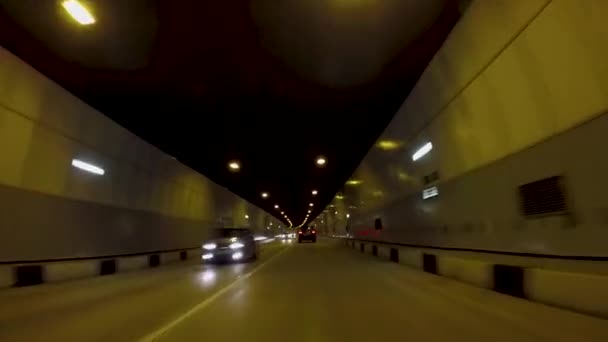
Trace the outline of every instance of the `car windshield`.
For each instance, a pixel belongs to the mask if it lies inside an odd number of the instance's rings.
[[[216,229],[213,234],[213,237],[220,238],[237,237],[241,237],[249,235],[249,230],[240,228],[224,228],[220,229]]]

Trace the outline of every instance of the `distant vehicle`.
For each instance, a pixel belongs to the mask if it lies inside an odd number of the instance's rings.
[[[302,243],[302,241],[310,241],[314,243],[316,242],[317,237],[317,233],[314,227],[306,227],[298,230],[298,243]]]
[[[275,238],[282,240],[287,240],[295,238],[295,233],[291,233],[287,231],[285,231],[275,236]]]
[[[214,230],[210,239],[202,245],[202,258],[203,262],[226,262],[248,260],[255,260],[257,257],[257,247],[253,232],[245,228],[220,228]]]

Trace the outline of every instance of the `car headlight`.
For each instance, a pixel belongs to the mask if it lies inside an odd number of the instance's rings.
[[[208,250],[213,250],[218,246],[214,243],[207,243],[207,244],[202,245],[203,249]]]
[[[239,249],[244,247],[244,244],[239,242],[233,242],[235,243],[231,243],[229,246],[230,249]]]

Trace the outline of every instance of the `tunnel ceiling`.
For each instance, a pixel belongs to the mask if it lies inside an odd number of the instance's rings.
[[[315,214],[334,197],[395,113],[459,17],[458,2],[449,0],[280,0],[224,1],[81,0],[95,16],[96,24],[81,27],[62,9],[60,0],[0,0],[0,44],[92,106],[141,137],[235,193],[276,215],[273,205],[278,202],[296,225],[301,222],[311,201],[315,201]],[[227,162],[238,159],[243,166],[239,173],[228,172]],[[314,161],[317,155],[325,155],[329,163],[323,168],[317,168]],[[260,197],[262,190],[270,193],[268,200]],[[311,189],[319,189],[319,196],[311,197]]]

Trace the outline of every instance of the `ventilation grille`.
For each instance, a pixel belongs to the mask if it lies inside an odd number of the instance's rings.
[[[530,216],[552,214],[562,214],[568,211],[567,209],[563,184],[563,180],[561,176],[555,176],[519,186],[522,208],[524,216]]]

